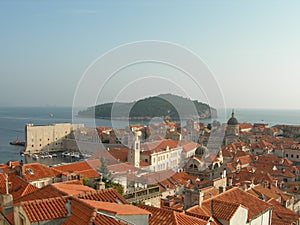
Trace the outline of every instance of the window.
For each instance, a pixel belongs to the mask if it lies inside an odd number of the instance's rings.
[[[31,146],[34,147],[34,145]]]
[[[286,157],[288,157],[288,154],[286,154]]]
[[[296,155],[297,160],[299,157],[299,155]]]
[[[291,154],[291,158],[293,158],[293,154]]]
[[[39,146],[41,147],[43,145],[40,144]]]

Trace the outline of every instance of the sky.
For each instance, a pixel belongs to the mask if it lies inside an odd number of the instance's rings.
[[[199,56],[212,73],[228,108],[300,109],[300,87],[300,28],[300,1],[204,1],[63,1],[27,1],[1,0],[0,5],[0,106],[71,106],[78,86],[89,66],[98,58],[110,50],[127,43],[146,40],[155,40],[173,43],[186,48]],[[172,92],[172,85],[168,85],[171,81],[180,87],[184,82],[173,78],[178,71],[144,64],[119,72],[119,79],[106,88],[105,97],[98,96],[104,103],[122,95],[122,101],[137,99],[155,93]],[[148,76],[165,77],[162,82],[156,80],[140,82],[137,77],[129,79],[130,73],[138,72]],[[191,88],[184,89],[189,97],[203,101],[208,100],[195,93],[199,90]],[[130,86],[130,79],[134,79],[130,94],[126,95],[122,87]],[[104,82],[107,76],[100,72],[98,76]]]

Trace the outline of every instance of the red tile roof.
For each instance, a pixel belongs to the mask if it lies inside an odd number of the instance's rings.
[[[24,179],[30,181],[32,181],[44,178],[55,177],[60,173],[56,171],[49,167],[39,163],[31,163],[29,164],[25,164],[23,165],[25,173],[23,175]]]
[[[136,215],[138,214],[142,215],[147,215],[151,214],[149,212],[138,207],[133,205],[126,204],[122,204],[107,202],[97,201],[91,200],[87,200],[81,199],[81,201],[101,211],[102,211],[114,214],[115,215]]]
[[[124,147],[114,146],[115,147],[110,147],[108,151],[117,161],[123,162],[127,162],[128,152],[129,151],[128,147]]]
[[[107,188],[107,189],[100,190],[93,192],[86,193],[78,196],[78,198],[89,200],[91,200],[107,202],[121,203],[126,204],[127,202],[124,197],[119,194],[118,192],[111,188]]]
[[[70,195],[76,196],[87,193],[93,192],[96,190],[92,188],[84,185],[80,185],[76,184],[65,183],[61,182],[62,183],[56,183],[51,185],[58,190],[61,193],[65,195],[72,194]]]
[[[58,197],[66,196],[70,194],[74,195],[75,196],[82,195],[86,193],[96,192],[97,191],[87,186],[85,186],[81,184],[75,184],[71,182],[60,182],[62,183],[57,183],[45,186],[30,193],[21,197],[14,199],[14,202],[17,203],[23,201],[27,201],[40,199],[44,199]]]
[[[64,225],[75,225],[73,224],[80,225],[93,225],[91,224],[98,225],[118,225],[122,224],[113,218],[102,215],[97,213],[97,209],[88,204],[85,203],[79,199],[72,197],[71,204],[71,216],[67,217],[67,219],[61,224]]]
[[[237,188],[233,188],[220,194],[209,199],[204,201],[202,205],[202,208],[199,208],[199,206],[195,206],[189,209],[188,208],[188,212],[199,214],[203,213],[203,209],[206,213],[210,213],[210,205],[212,200],[217,200],[221,201],[235,204],[239,204],[248,209],[248,220],[251,220],[265,211],[272,208],[272,205],[259,199],[248,193],[244,191]],[[216,210],[215,213],[217,213]]]
[[[99,173],[92,167],[96,165],[94,164],[100,161],[98,160],[86,160],[88,161],[83,161],[72,163],[56,166],[53,167],[53,169],[62,173],[71,173],[80,174],[88,178],[94,178],[99,176]]]
[[[58,218],[66,217],[67,215],[67,210],[65,206],[66,200],[67,199],[60,197],[56,197],[58,198],[53,198],[47,199],[28,201],[20,203],[30,221],[30,222],[34,222],[50,220]]]
[[[131,171],[135,171],[136,169],[132,164],[128,163],[118,163],[116,164],[107,166],[108,169],[113,173],[126,173],[130,170]]]
[[[230,220],[240,206],[240,204],[228,202],[218,200],[214,200],[212,201],[211,202],[212,206],[211,206],[213,210],[214,214],[215,217],[219,220],[221,220],[230,221]]]
[[[286,208],[280,203],[274,199],[272,199],[267,202],[271,204],[274,206],[272,213],[272,225],[274,220],[277,225],[279,220],[280,221],[283,223],[292,224],[297,224],[300,218],[300,215],[291,210]]]
[[[152,213],[151,214],[149,221],[149,225],[191,225],[189,224],[196,225],[207,225],[207,221],[181,213],[172,210],[166,209],[157,208],[152,206],[142,205],[139,206],[139,207]]]
[[[9,188],[9,193],[12,194],[12,195],[14,199],[22,196],[34,191],[38,189],[38,188],[30,184],[14,173],[9,173],[8,176],[8,182],[11,184]],[[5,195],[6,191],[5,178],[3,173],[0,173],[0,193]]]
[[[180,141],[168,139],[164,139],[160,141],[148,142],[146,142],[142,144],[141,145],[141,154],[151,154],[155,152],[158,152],[165,151],[168,146],[171,150],[171,148],[175,148],[178,146],[179,142]]]

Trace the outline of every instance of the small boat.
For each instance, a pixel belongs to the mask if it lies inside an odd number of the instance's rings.
[[[70,156],[70,153],[68,152],[63,152],[62,155],[62,157],[66,157]]]
[[[53,159],[53,157],[57,157],[57,155],[58,154],[54,153],[51,155]]]
[[[52,155],[48,153],[48,154],[45,155],[45,158],[52,158]]]
[[[87,159],[91,157],[91,155],[86,153],[83,153],[81,154],[82,158]]]
[[[19,140],[18,135],[16,139],[16,140],[8,143],[12,145],[25,146],[25,141],[23,141]]]
[[[37,159],[40,157],[36,154],[34,154],[33,153],[32,158],[36,160]]]

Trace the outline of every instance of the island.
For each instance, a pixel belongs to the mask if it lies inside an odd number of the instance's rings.
[[[113,119],[117,120],[128,119],[128,111],[129,113],[129,120],[150,120],[155,117],[160,117],[164,119],[178,120],[183,119],[202,119],[217,118],[217,110],[205,103],[200,102],[197,100],[193,100],[179,96],[171,94],[159,94],[161,95],[145,98],[137,101],[131,102],[121,102],[107,103],[89,107],[85,110],[79,112],[77,116],[84,117],[92,117],[104,119]]]

